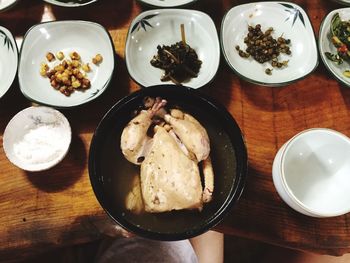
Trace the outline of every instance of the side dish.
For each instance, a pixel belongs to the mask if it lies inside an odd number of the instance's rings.
[[[244,38],[244,42],[247,47],[244,52],[239,45],[235,47],[239,54],[243,58],[248,58],[251,56],[256,61],[262,64],[269,61],[273,68],[285,68],[288,64],[289,60],[280,61],[280,54],[291,55],[290,45],[292,40],[286,39],[282,36],[279,36],[276,40],[272,35],[274,29],[271,27],[264,32],[261,30],[261,26],[262,25],[258,24],[254,27],[252,26],[248,26],[248,35]],[[273,69],[267,68],[265,71],[266,74],[271,75]]]
[[[349,62],[350,56],[350,21],[345,21],[340,18],[339,13],[335,13],[333,17],[332,17],[330,29],[331,34],[331,38],[332,44],[336,47],[337,53],[325,52],[325,56],[332,61],[338,65],[343,64],[344,60]],[[342,74],[346,77],[350,77],[350,70],[345,70]]]
[[[80,55],[75,51],[70,53],[68,59],[66,59],[64,53],[60,51],[56,53],[56,57],[51,51],[46,54],[46,58],[49,63],[55,63],[56,60],[60,61],[60,64],[55,64],[50,67],[47,63],[43,62],[40,67],[40,75],[49,79],[51,86],[55,89],[60,91],[63,95],[69,96],[76,90],[80,90],[82,91],[90,88],[91,83],[87,75],[87,73],[91,72],[91,68],[89,63],[83,63]],[[97,54],[92,60],[93,64],[97,65],[101,63],[103,59],[101,55]]]
[[[197,54],[195,50],[189,46],[186,42],[185,35],[184,26],[182,23],[181,28],[181,33],[182,39],[181,41],[169,46],[163,45],[162,46],[158,45],[157,48],[157,53],[150,62],[152,66],[162,69],[165,71],[162,77],[161,76],[161,81],[171,81],[178,85],[187,80],[191,78],[197,77],[202,63],[199,59]]]
[[[136,213],[143,211],[155,213],[186,209],[202,209],[203,204],[211,201],[214,188],[214,175],[210,155],[210,144],[208,135],[204,127],[191,115],[179,109],[166,108],[167,101],[158,97],[154,98],[147,97],[144,102],[144,107],[125,127],[121,136],[120,147],[126,159],[136,165],[141,165],[140,175],[134,180],[130,191],[126,198],[125,203],[126,208]],[[203,179],[204,187],[201,182]]]

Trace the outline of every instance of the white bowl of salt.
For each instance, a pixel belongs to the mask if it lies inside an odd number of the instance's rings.
[[[16,114],[9,122],[5,129],[3,137],[3,146],[6,156],[13,164],[22,169],[28,171],[40,171],[48,169],[56,165],[64,158],[68,151],[71,141],[71,128],[68,121],[64,115],[58,111],[52,108],[40,106],[36,107],[33,106],[25,109]]]

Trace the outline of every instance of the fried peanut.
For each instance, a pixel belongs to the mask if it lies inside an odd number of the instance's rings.
[[[95,64],[96,65],[101,63],[103,59],[102,55],[98,54],[92,59],[93,64]]]
[[[87,76],[86,72],[90,72],[91,69],[88,63],[84,65],[81,61],[81,56],[75,51],[69,54],[70,60],[65,58],[64,53],[60,51],[56,53],[56,59],[61,60],[61,64],[55,65],[50,71],[50,67],[45,63],[41,63],[40,68],[40,74],[44,77],[48,77],[50,80],[50,85],[55,89],[60,91],[63,95],[69,96],[76,90],[83,89],[87,89],[91,87],[91,83]],[[53,61],[55,57],[52,52],[48,52],[46,57],[49,62]],[[98,54],[95,58],[97,64],[102,61],[102,56]]]
[[[50,52],[49,51],[46,55],[47,60],[50,62],[54,60],[55,58],[54,54]]]
[[[60,60],[64,59],[65,56],[64,56],[63,52],[60,51],[56,53],[56,58]]]

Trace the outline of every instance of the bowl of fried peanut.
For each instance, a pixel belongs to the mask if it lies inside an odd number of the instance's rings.
[[[36,25],[29,29],[24,38],[21,49],[18,73],[18,77],[21,91],[26,98],[37,103],[57,108],[65,108],[77,106],[86,103],[95,99],[105,91],[109,84],[113,74],[115,64],[114,61],[114,47],[109,35],[105,28],[97,23],[84,21],[55,21]]]

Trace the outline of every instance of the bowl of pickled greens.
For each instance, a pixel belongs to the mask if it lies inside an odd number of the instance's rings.
[[[125,56],[127,68],[130,75],[133,80],[142,86],[146,87],[158,84],[163,84],[184,85],[193,88],[198,88],[202,87],[211,81],[215,76],[219,67],[220,55],[220,47],[216,29],[213,20],[206,14],[202,12],[194,10],[176,9],[157,9],[143,12],[134,19],[130,25],[127,37],[125,49]]]
[[[347,86],[350,86],[350,8],[341,8],[343,9],[338,9],[331,12],[324,18],[320,28],[319,35],[319,49],[322,60],[324,64],[329,71],[338,81]]]

